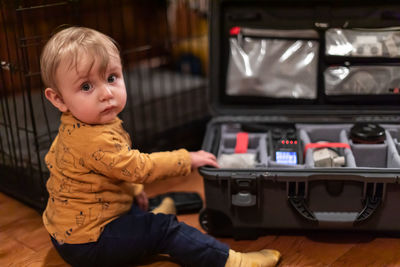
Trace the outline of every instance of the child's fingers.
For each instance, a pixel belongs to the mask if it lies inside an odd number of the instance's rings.
[[[219,166],[216,160],[214,159],[207,159],[206,161],[206,165],[209,165],[214,167],[219,168]]]
[[[217,161],[216,156],[213,154],[209,153],[210,158],[215,161]]]
[[[206,162],[205,166],[206,165],[212,166],[218,168],[219,168],[219,164],[218,166],[217,160],[214,154],[201,150],[201,153],[205,156]]]
[[[214,154],[213,154],[209,152],[207,152],[203,150],[199,151],[206,156],[206,157],[216,161],[217,160]]]
[[[192,167],[193,169],[197,168],[201,166],[206,166],[204,165],[212,166],[218,168],[219,168],[216,157],[211,153],[207,152],[203,150],[200,150],[196,152],[190,152],[192,161]]]

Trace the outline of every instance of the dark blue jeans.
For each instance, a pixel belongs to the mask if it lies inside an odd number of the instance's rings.
[[[133,205],[130,212],[113,221],[106,226],[98,241],[89,243],[79,244],[59,244],[52,237],[52,242],[59,253],[67,262],[73,266],[121,266],[138,263],[158,254],[168,254],[173,258],[185,266],[224,266],[226,262],[229,252],[229,247],[210,236],[202,233],[196,229],[176,220],[175,215],[155,214],[141,211],[137,206]]]

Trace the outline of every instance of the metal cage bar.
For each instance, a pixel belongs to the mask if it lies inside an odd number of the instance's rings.
[[[43,45],[53,33],[67,25],[79,25],[96,29],[114,38],[120,45],[128,97],[127,106],[120,115],[128,132],[132,136],[134,147],[146,152],[176,148],[183,146],[190,148],[200,148],[202,135],[209,115],[206,100],[207,73],[203,71],[199,73],[197,64],[207,65],[206,61],[197,57],[195,51],[203,46],[196,43],[196,39],[199,35],[198,25],[206,22],[207,9],[199,10],[197,6],[204,6],[205,0],[177,0],[173,1],[147,0],[130,1],[126,0],[76,0],[72,1],[50,0],[30,0],[10,1],[0,0],[0,80],[0,190],[19,199],[40,211],[44,209],[47,199],[45,184],[49,173],[44,163],[44,157],[57,133],[60,113],[45,99],[40,74],[39,58]],[[192,144],[197,137],[197,144]]]

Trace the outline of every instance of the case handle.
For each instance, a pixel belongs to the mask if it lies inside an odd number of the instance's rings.
[[[350,223],[355,224],[360,223],[364,221],[370,217],[377,210],[380,205],[382,201],[382,197],[377,195],[373,196],[368,196],[365,198],[365,202],[364,206],[360,212],[315,212],[310,209],[306,203],[304,196],[300,196],[288,196],[288,201],[300,215],[310,221],[321,223]]]

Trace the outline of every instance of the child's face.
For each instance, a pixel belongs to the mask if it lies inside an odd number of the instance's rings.
[[[59,109],[63,112],[69,111],[75,117],[81,121],[90,124],[104,124],[113,121],[116,117],[123,109],[126,103],[126,90],[124,82],[121,63],[118,55],[111,56],[104,74],[100,70],[100,60],[82,53],[76,65],[61,61],[56,73],[58,90],[63,104]]]

